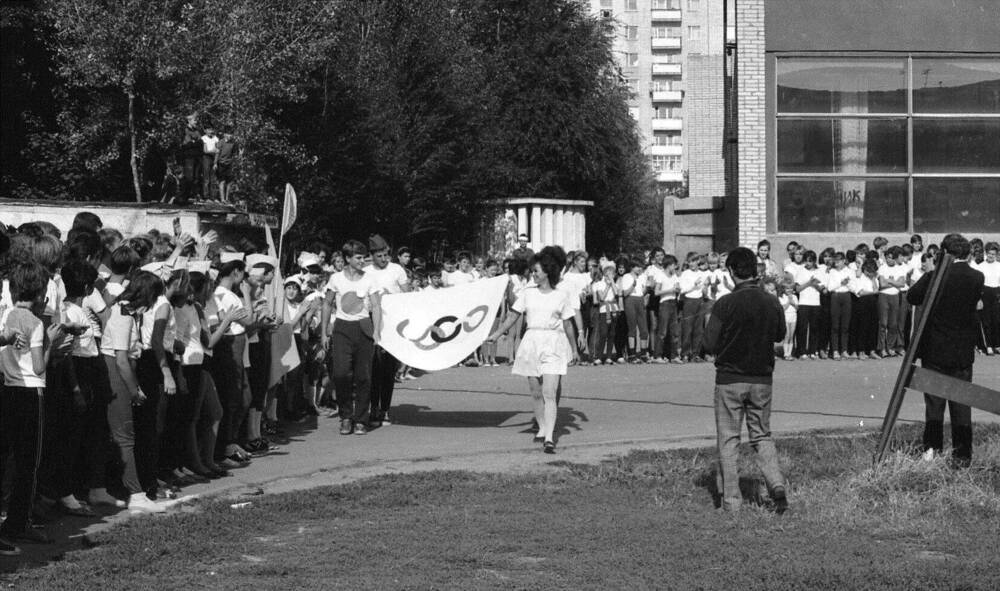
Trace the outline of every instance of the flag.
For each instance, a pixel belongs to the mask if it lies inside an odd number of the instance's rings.
[[[291,325],[284,324],[285,303],[283,286],[284,282],[279,263],[279,267],[275,268],[273,282],[265,288],[266,297],[271,304],[271,310],[277,320],[282,323],[276,331],[270,335],[270,360],[268,388],[275,386],[286,374],[301,364]],[[268,254],[277,258],[278,253],[274,243],[270,227],[264,226],[264,232],[268,248]]]
[[[297,197],[294,189],[290,183],[286,183],[283,207],[282,216],[282,223],[280,235],[283,235],[288,232],[296,220],[297,216]]]
[[[386,294],[381,297],[382,323],[379,345],[402,362],[410,366],[427,371],[441,370],[459,363],[471,354],[486,340],[492,329],[509,281],[507,275],[442,289],[396,294]]]

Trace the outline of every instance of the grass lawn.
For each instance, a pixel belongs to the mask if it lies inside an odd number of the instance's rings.
[[[352,484],[254,499],[248,508],[232,509],[230,500],[206,503],[187,513],[132,520],[99,536],[99,547],[68,554],[63,561],[1,577],[0,586],[21,589],[131,589],[712,589],[997,589],[1000,585],[1000,425],[977,427],[974,465],[956,472],[943,460],[924,462],[899,452],[877,471],[868,469],[876,435],[848,436],[812,435],[777,441],[782,463],[791,484],[792,511],[780,517],[753,502],[761,486],[750,455],[744,453],[743,483],[748,503],[737,516],[714,509],[713,449],[637,453],[598,465],[571,465],[557,460],[548,470],[522,475],[439,472],[371,478]],[[914,441],[920,433],[912,427],[901,429],[902,440]]]

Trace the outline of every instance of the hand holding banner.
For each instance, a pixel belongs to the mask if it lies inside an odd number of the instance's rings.
[[[382,325],[379,345],[406,365],[427,371],[437,371],[458,364],[476,350],[490,334],[509,281],[505,275],[443,289],[397,294],[386,294],[381,297]]]

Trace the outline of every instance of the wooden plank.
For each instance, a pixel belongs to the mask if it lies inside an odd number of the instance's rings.
[[[921,367],[914,367],[907,388],[937,396],[989,412],[1000,415],[1000,392],[972,383],[961,380]]]
[[[873,462],[878,463],[882,461],[894,428],[905,394],[905,389],[915,369],[914,362],[931,311],[939,298],[941,287],[948,269],[953,260],[952,256],[947,253],[942,252],[941,259],[937,266],[931,279],[927,294],[915,321],[915,326],[909,346],[906,351],[891,395],[881,431]]]

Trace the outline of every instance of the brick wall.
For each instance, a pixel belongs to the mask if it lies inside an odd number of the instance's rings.
[[[741,245],[753,248],[760,239],[764,238],[766,231],[766,107],[764,0],[738,0],[736,5],[738,102],[738,238]]]
[[[689,196],[694,197],[715,197],[725,195],[725,164],[723,158],[724,92],[723,58],[721,54],[709,55],[689,55],[687,61],[687,88],[684,99],[685,115],[685,139],[687,154],[687,168],[689,176]]]

